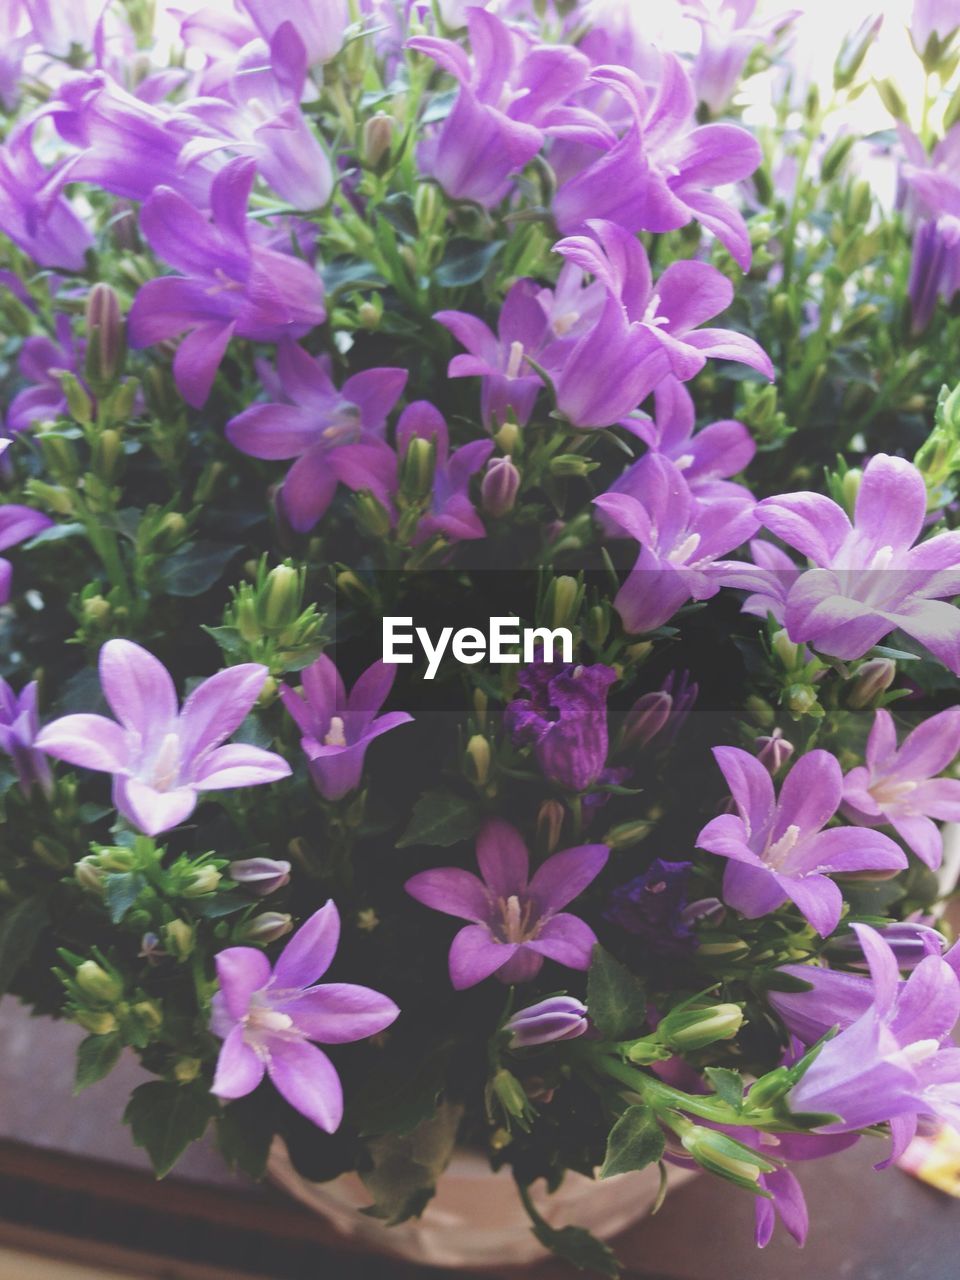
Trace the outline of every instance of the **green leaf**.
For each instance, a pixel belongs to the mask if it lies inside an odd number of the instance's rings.
[[[616,1256],[611,1249],[585,1229],[571,1226],[558,1229],[541,1220],[534,1224],[532,1229],[536,1239],[556,1256],[579,1270],[593,1273],[616,1280],[622,1273]]]
[[[664,1135],[652,1109],[645,1104],[630,1105],[616,1122],[609,1134],[604,1162],[599,1175],[601,1179],[644,1168],[660,1160],[664,1152],[665,1144]]]
[[[446,1168],[454,1149],[462,1108],[443,1102],[430,1118],[420,1123],[409,1134],[383,1136],[367,1143],[373,1167],[360,1173],[362,1180],[375,1203],[361,1212],[395,1225],[412,1217],[419,1217],[435,1193],[436,1182]]]
[[[621,1040],[639,1033],[646,1019],[646,999],[643,985],[635,975],[598,944],[594,948],[587,982],[587,1003],[593,1023],[606,1039]]]
[[[408,827],[397,842],[397,847],[402,848],[417,844],[447,847],[469,838],[475,834],[480,824],[480,815],[474,800],[448,791],[426,791],[417,802]]]
[[[458,238],[449,242],[440,263],[435,270],[434,277],[437,283],[446,288],[455,288],[475,283],[482,278],[506,242],[502,240],[489,242]]]
[[[712,1085],[717,1096],[723,1101],[735,1109],[739,1110],[742,1104],[743,1094],[743,1080],[739,1073],[733,1070],[725,1068],[708,1068],[704,1069],[704,1074]]]
[[[22,965],[28,960],[45,925],[49,920],[44,900],[38,897],[30,897],[18,903],[0,917],[0,995],[5,993]]]
[[[270,1115],[263,1106],[263,1099],[252,1095],[231,1103],[223,1109],[217,1117],[216,1128],[218,1147],[226,1162],[231,1168],[256,1180],[264,1177],[274,1130]]]
[[[121,1038],[116,1032],[106,1035],[90,1035],[79,1044],[77,1052],[74,1094],[78,1094],[86,1088],[104,1078],[112,1069],[118,1060],[124,1046]]]
[[[146,883],[143,876],[135,872],[108,873],[104,879],[104,895],[111,922],[115,924],[119,923],[135,903]]]
[[[124,1123],[130,1125],[134,1143],[147,1151],[157,1177],[162,1178],[168,1173],[190,1143],[202,1137],[210,1120],[218,1112],[218,1105],[205,1084],[199,1081],[183,1086],[166,1082],[155,1081],[136,1087],[123,1114]]]
[[[158,570],[158,588],[168,595],[180,598],[190,598],[200,596],[214,586],[224,573],[229,563],[243,548],[238,545],[228,545],[201,539],[182,547],[166,558]]]

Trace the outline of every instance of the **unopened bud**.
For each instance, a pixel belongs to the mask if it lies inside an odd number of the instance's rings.
[[[376,331],[382,322],[384,309],[382,300],[379,294],[374,294],[369,298],[364,300],[357,308],[357,315],[360,326],[367,331]]]
[[[199,1075],[202,1065],[199,1059],[191,1057],[180,1057],[174,1065],[173,1073],[177,1082],[184,1085],[193,1082]]]
[[[794,745],[784,737],[780,728],[776,727],[770,735],[762,736],[755,739],[754,745],[757,752],[757,758],[773,777],[787,764],[794,752]]]
[[[481,507],[486,514],[499,519],[513,510],[519,490],[521,478],[520,472],[508,456],[494,459],[489,463],[481,483]]]
[[[214,892],[222,879],[221,873],[214,866],[206,865],[193,870],[179,892],[186,898],[196,898]]]
[[[585,640],[596,650],[601,649],[609,637],[611,617],[609,605],[605,602],[591,607],[588,611],[584,621],[583,633]]]
[[[482,787],[489,779],[492,756],[491,746],[487,738],[480,734],[474,734],[467,743],[466,752],[469,771],[474,781]]]
[[[537,818],[537,839],[538,847],[544,850],[545,854],[553,854],[559,846],[560,837],[565,818],[565,810],[563,806],[558,800],[552,799],[543,802],[540,807]]]
[[[851,468],[844,475],[841,482],[841,488],[842,504],[849,515],[853,515],[862,479],[862,471],[858,468]]]
[[[162,1025],[163,1019],[162,1009],[158,1002],[153,1000],[144,1000],[132,1006],[131,1011],[148,1030],[156,1030]]]
[[[293,927],[292,915],[276,912],[263,912],[247,921],[236,930],[237,941],[254,943],[263,946],[268,945],[289,933]]]
[[[748,1148],[721,1132],[691,1123],[681,1134],[681,1142],[690,1155],[705,1169],[749,1188],[757,1183],[761,1173],[771,1171],[773,1166]]]
[[[379,539],[383,539],[389,534],[392,523],[389,511],[376,499],[372,493],[366,491],[356,494],[354,500],[354,505],[358,521],[362,528],[372,537]]]
[[[833,81],[835,89],[847,89],[853,82],[867,54],[883,23],[883,13],[868,16],[853,33],[846,36],[834,64]]]
[[[181,961],[187,959],[193,951],[195,943],[194,929],[189,923],[181,919],[177,919],[162,926],[161,933],[165,948],[170,955]]]
[[[510,456],[516,451],[520,438],[520,428],[516,422],[508,419],[493,436],[495,441],[504,454]]]
[[[505,1030],[511,1032],[510,1048],[530,1047],[580,1037],[588,1028],[587,1007],[579,1000],[570,996],[553,996],[517,1012],[505,1023]]]
[[[95,961],[89,960],[81,963],[76,970],[75,979],[78,989],[85,995],[95,1000],[105,1003],[114,1003],[123,994],[123,981],[116,975],[110,973]]]
[[[182,543],[189,530],[189,526],[185,517],[180,512],[167,512],[162,518],[157,526],[153,541],[155,548],[161,551],[169,551],[174,549]]]
[[[636,819],[613,826],[605,835],[603,842],[613,849],[624,849],[632,847],[643,841],[650,833],[654,825],[651,821],[644,819]]]
[[[432,440],[416,435],[410,441],[404,454],[401,466],[401,490],[410,501],[424,498],[432,492],[436,465],[436,443]]]
[[[507,1115],[520,1119],[525,1116],[528,1106],[528,1101],[526,1093],[519,1081],[512,1073],[505,1069],[500,1069],[495,1074],[492,1080],[492,1089]]]
[[[776,716],[774,710],[768,702],[758,695],[750,695],[747,699],[745,705],[745,712],[751,723],[761,728],[769,728],[773,726]]]
[[[363,164],[376,171],[389,161],[392,142],[396,126],[395,118],[385,113],[379,112],[365,122],[362,132],[361,156]]]
[[[865,662],[858,670],[846,698],[847,706],[855,711],[874,707],[883,694],[890,688],[896,677],[897,671],[896,663],[890,658],[877,658]]]
[[[421,236],[429,233],[444,214],[444,201],[438,188],[434,183],[424,182],[419,185],[414,194],[414,211]]]
[[[73,1014],[74,1021],[93,1035],[108,1035],[117,1030],[118,1023],[116,1018],[111,1012],[104,1010],[80,1010]]]
[[[301,610],[303,579],[301,573],[290,565],[282,564],[276,566],[269,572],[257,597],[257,603],[259,618],[264,628],[275,633],[281,632],[295,622]]]
[[[120,433],[114,429],[108,428],[100,432],[95,441],[92,457],[92,467],[95,474],[106,483],[111,483],[115,474],[116,468],[123,451],[123,442]]]
[[[624,722],[622,746],[645,748],[667,724],[673,707],[673,699],[670,693],[662,690],[641,695],[627,714]]]
[[[771,645],[775,653],[786,670],[792,670],[798,666],[800,647],[790,639],[785,629],[779,629],[772,638]]]
[[[551,628],[572,628],[579,614],[583,590],[577,579],[569,575],[561,575],[553,580],[548,589],[546,597],[545,620]]]
[[[88,295],[86,307],[86,325],[87,343],[85,369],[87,380],[99,395],[120,377],[126,353],[125,327],[121,314],[119,301],[116,291],[108,284],[99,282],[93,286]]]
[[[744,1021],[743,1011],[737,1004],[725,1003],[702,1009],[676,1009],[661,1020],[656,1030],[657,1039],[678,1051],[690,1051],[702,1048],[721,1040],[731,1039],[739,1033]]]
[[[581,455],[575,454],[561,454],[556,456],[550,461],[548,469],[551,475],[560,478],[576,478],[588,476],[599,464]]]
[[[796,716],[811,714],[818,705],[818,700],[815,690],[808,685],[793,685],[786,692],[786,704],[790,712]]]
[[[104,892],[103,873],[96,864],[95,858],[87,856],[76,863],[74,869],[74,876],[78,884],[84,891],[102,898]]]

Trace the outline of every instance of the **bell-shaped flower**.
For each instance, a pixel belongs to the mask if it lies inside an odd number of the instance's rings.
[[[879,832],[851,827],[825,828],[841,807],[843,780],[839,762],[828,752],[818,749],[803,755],[787,773],[777,798],[769,771],[755,758],[739,748],[719,747],[712,751],[729,786],[737,811],[715,818],[699,832],[696,846],[728,859],[723,885],[724,900],[748,918],[760,918],[791,899],[817,932],[825,937],[836,928],[843,906],[842,894],[829,875],[863,871],[899,872],[907,865],[905,854],[893,841]]]
[[[686,260],[670,264],[654,285],[647,254],[635,236],[610,221],[589,220],[589,235],[572,236],[558,242],[553,249],[604,284],[608,301],[594,326],[577,342],[553,377],[559,410],[572,425],[582,428],[610,426],[628,416],[667,376],[687,382],[701,370],[709,357],[742,362],[773,379],[773,368],[769,358],[752,338],[728,329],[698,327],[730,306],[734,288],[725,276],[707,263]]]
[[[951,1034],[960,1016],[960,980],[949,960],[932,954],[921,961],[905,982],[901,981],[895,953],[874,929],[861,923],[854,926],[869,962],[870,979],[858,979],[868,990],[869,1005],[851,1021],[845,1006],[835,1011],[840,1033],[826,1043],[787,1098],[792,1110],[836,1115],[838,1120],[821,1131],[835,1134],[889,1121],[894,1148],[884,1165],[898,1159],[914,1136],[919,1117],[935,1118],[960,1128],[960,1050],[952,1047]],[[820,997],[816,987],[802,997]]]
[[[761,163],[760,146],[751,134],[739,126],[725,123],[693,127],[696,97],[689,75],[675,54],[662,55],[659,81],[652,97],[642,80],[627,67],[601,66],[591,71],[590,80],[625,99],[632,119],[625,132],[604,153],[560,186],[552,206],[557,225],[566,234],[579,231],[593,219],[611,220],[630,233],[641,231],[663,232],[678,229],[694,219],[718,238],[744,271],[749,268],[752,254],[748,229],[739,210],[716,195],[713,189],[747,178]]]
[[[35,745],[39,728],[38,711],[38,686],[35,680],[24,686],[19,695],[0,677],[0,751],[10,757],[22,792],[28,796],[34,788],[47,793],[52,789],[52,779],[47,758]]]
[[[18,358],[18,373],[30,384],[12,398],[7,411],[6,428],[13,434],[26,430],[36,423],[56,419],[67,410],[67,400],[58,375],[64,371],[76,374],[79,369],[83,344],[74,341],[70,316],[58,313],[55,319],[55,337],[35,336],[26,339],[21,346]]]
[[[36,746],[55,758],[77,766],[113,774],[113,804],[135,827],[152,836],[187,821],[203,792],[252,786],[277,781],[290,775],[290,767],[280,755],[246,744],[223,745],[253,708],[269,672],[260,664],[243,664],[222,670],[197,686],[179,709],[174,682],[164,665],[145,649],[124,639],[109,640],[100,650],[99,669],[102,691],[117,720],[94,714],[71,714],[47,724],[36,738]]]
[[[215,957],[219,987],[212,1004],[211,1030],[223,1040],[211,1092],[227,1101],[244,1097],[259,1086],[265,1075],[290,1105],[329,1134],[337,1130],[343,1117],[343,1091],[337,1069],[317,1044],[332,1045],[350,1043],[379,1034],[394,1022],[401,1011],[390,998],[368,987],[341,982],[319,983],[334,959],[340,936],[340,916],[332,899],[310,917],[290,939],[273,965],[261,949],[237,946],[220,952]]]
[[[591,138],[609,135],[602,122],[564,102],[583,84],[589,65],[587,57],[571,46],[534,44],[528,34],[510,26],[484,8],[470,6],[465,15],[472,57],[456,42],[432,36],[419,36],[408,41],[408,46],[433,58],[460,86],[454,106],[435,134],[420,145],[419,165],[436,180],[449,196],[489,207],[499,203],[509,191],[513,177],[542,149],[547,128],[585,130]]]
[[[32,31],[25,27],[26,11],[22,0],[8,0],[0,9],[0,104],[8,112],[13,112],[20,99],[23,61],[34,40]]]
[[[167,186],[156,189],[141,211],[141,230],[154,251],[183,274],[152,279],[141,288],[130,311],[128,332],[131,347],[146,347],[187,332],[174,357],[174,376],[182,395],[194,408],[203,406],[232,336],[267,342],[302,337],[325,319],[322,282],[316,272],[304,261],[260,246],[252,239],[246,211],[255,172],[254,162],[240,157],[220,170],[211,189],[212,223],[185,198]]]
[[[337,668],[329,657],[322,655],[302,672],[302,696],[288,686],[281,686],[280,695],[287,710],[302,732],[301,745],[310,763],[311,776],[320,794],[329,801],[338,800],[360,785],[367,747],[376,737],[412,720],[412,716],[405,712],[377,714],[390,693],[397,669],[378,660],[358,678],[348,696]]]
[[[53,525],[53,521],[42,513],[24,506],[9,503],[0,506],[0,552],[31,539]],[[0,605],[6,604],[10,598],[12,587],[12,567],[9,561],[0,556]]]
[[[93,236],[62,193],[66,183],[75,179],[72,160],[62,161],[48,171],[36,157],[33,145],[33,134],[39,119],[35,116],[15,125],[0,150],[0,230],[12,240],[40,266],[80,272],[84,267],[87,250],[93,247]]]
[[[800,492],[763,499],[756,508],[758,520],[785,543],[806,555],[815,567],[801,573],[786,593],[782,619],[790,639],[844,660],[860,658],[897,627],[924,646],[955,674],[960,674],[960,610],[945,600],[960,593],[960,531],[944,532],[917,543],[926,519],[927,492],[923,477],[914,465],[900,458],[877,453],[864,468],[852,524],[843,509],[823,494]]]
[[[458,990],[470,987],[495,974],[502,982],[517,983],[534,979],[546,957],[572,969],[587,970],[596,938],[592,929],[578,917],[562,910],[588,887],[605,866],[610,851],[603,845],[586,845],[564,850],[548,858],[530,877],[528,852],[517,829],[500,819],[488,819],[477,836],[476,855],[481,877],[456,867],[425,870],[406,882],[406,891],[421,904],[470,922],[455,935],[448,955],[451,984]]]
[[[884,709],[877,710],[865,751],[865,765],[851,770],[844,779],[843,812],[853,822],[870,827],[889,823],[912,851],[932,870],[939,868],[944,850],[941,833],[934,820],[960,822],[960,779],[937,777],[954,763],[960,751],[960,707],[952,707],[918,725],[898,748],[896,730],[892,716]]]
[[[757,0],[695,0],[689,6],[690,15],[700,26],[700,44],[692,66],[692,78],[698,99],[705,104],[713,115],[720,115],[730,103],[751,53],[763,46],[769,46],[802,11],[791,10],[761,18],[757,13]]]
[[[625,493],[608,492],[593,501],[613,527],[641,543],[640,555],[615,598],[614,605],[630,635],[650,631],[666,623],[687,601],[711,599],[726,581],[727,563],[718,559],[743,544],[757,528],[753,502],[745,503],[741,497],[696,501],[678,468],[663,455],[651,454],[645,460],[642,501]]]
[[[386,505],[397,466],[394,453],[383,441],[386,419],[404,389],[408,373],[400,368],[375,368],[352,375],[339,390],[333,383],[326,360],[310,356],[289,338],[278,344],[276,390],[287,401],[253,405],[227,422],[226,436],[240,451],[262,459],[297,459],[285,478],[280,496],[284,514],[296,531],[309,532],[326,511],[340,483],[353,490],[369,490]]]
[[[280,7],[272,0],[240,0],[240,7],[248,14],[265,40],[270,42],[282,24],[290,23],[302,39],[311,68],[332,60],[341,49],[350,18],[349,0],[285,0]]]

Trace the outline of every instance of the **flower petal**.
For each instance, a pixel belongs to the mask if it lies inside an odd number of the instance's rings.
[[[114,801],[118,810],[145,834],[156,835],[176,827],[191,815],[197,803],[197,794],[192,788],[184,787],[162,793],[134,777],[115,777],[114,788]]]
[[[856,500],[854,520],[858,533],[865,535],[876,548],[892,546],[895,551],[906,551],[916,541],[924,522],[927,505],[927,490],[922,476],[915,466],[904,459],[877,453],[864,469]]]
[[[311,1040],[326,1044],[348,1043],[364,1039],[377,1034],[395,1021],[400,1011],[397,1005],[385,995],[365,986],[340,983],[329,983],[309,988],[287,1000],[271,1001],[272,1008],[291,1017],[295,1026]]]
[[[39,749],[64,762],[102,772],[119,773],[128,767],[128,754],[126,736],[121,726],[106,717],[87,714],[76,714],[63,717],[45,726],[37,736],[35,744]]]
[[[842,894],[836,884],[825,876],[813,875],[801,878],[786,876],[778,877],[780,885],[812,926],[822,937],[826,937],[836,928],[843,906]]]
[[[494,897],[504,899],[522,892],[526,889],[529,875],[529,859],[528,852],[519,833],[516,828],[500,819],[490,819],[482,826],[477,838],[476,849],[477,859],[483,879]]]
[[[517,944],[499,943],[491,934],[488,928],[480,924],[469,924],[458,932],[452,941],[449,954],[449,972],[452,985],[457,990],[462,990],[481,982],[506,964],[518,950]]]
[[[597,844],[574,847],[557,853],[545,861],[536,871],[530,881],[528,892],[543,913],[558,911],[576,898],[602,872],[609,856],[608,846]]]
[[[270,1079],[280,1094],[292,1107],[328,1133],[333,1133],[339,1127],[343,1112],[343,1097],[340,1079],[331,1061],[323,1051],[305,1041],[280,1039],[272,1036],[268,1042],[269,1052],[267,1071]]]
[[[205,757],[200,767],[190,778],[190,785],[200,792],[273,783],[291,775],[292,770],[287,761],[277,754],[251,745],[238,743],[218,748]]]
[[[271,965],[265,953],[255,948],[247,947],[232,947],[219,952],[215,957],[215,961],[222,1002],[227,1012],[234,1019],[239,1021],[248,1013],[252,995],[266,986],[271,976]]]
[[[435,910],[477,923],[485,922],[490,918],[492,907],[490,895],[485,884],[474,874],[459,868],[437,868],[423,871],[408,879],[405,885],[406,892],[418,902]]]
[[[524,945],[538,953],[570,968],[584,971],[589,968],[592,951],[597,941],[594,930],[578,917],[568,913],[561,913],[554,916],[544,924],[536,938]]]
[[[286,945],[275,965],[273,986],[280,989],[291,988],[299,989],[309,986],[325,973],[334,958],[340,938],[340,919],[338,909],[331,899],[305,921]]]
[[[224,742],[240,725],[255,704],[268,674],[267,667],[254,663],[246,663],[224,669],[201,683],[188,697],[181,712],[178,729],[181,745],[181,758],[184,769],[196,757]]]
[[[234,1099],[246,1096],[259,1086],[265,1072],[265,1063],[244,1040],[245,1028],[238,1024],[232,1029],[221,1047],[211,1092],[221,1098]]]
[[[178,711],[178,701],[173,681],[165,666],[149,651],[127,640],[117,639],[106,642],[100,650],[99,661],[100,680],[107,702],[121,724],[137,733],[144,739],[159,737],[172,730]]]

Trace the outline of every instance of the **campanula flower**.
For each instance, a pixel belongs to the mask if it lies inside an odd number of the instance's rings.
[[[750,919],[768,914],[790,898],[821,937],[830,934],[838,924],[843,904],[841,892],[828,875],[865,870],[895,872],[906,867],[906,856],[892,840],[876,831],[847,827],[824,829],[841,805],[843,780],[838,761],[828,752],[816,748],[800,758],[787,774],[777,798],[769,771],[754,757],[735,747],[716,747],[712,752],[727,782],[738,812],[715,817],[699,834],[696,846],[728,859],[723,888],[725,901]]]
[[[22,792],[28,796],[35,787],[48,794],[52,787],[52,780],[46,756],[34,746],[39,728],[38,711],[38,684],[34,681],[24,686],[19,695],[0,677],[0,750],[11,758]]]
[[[604,913],[605,918],[636,938],[656,956],[681,956],[690,954],[699,945],[687,914],[689,874],[693,865],[690,861],[674,862],[656,859],[645,872],[613,890]]]
[[[310,763],[311,776],[321,795],[329,801],[338,800],[360,785],[366,750],[376,737],[413,720],[407,712],[377,714],[391,691],[397,669],[378,660],[359,677],[348,695],[336,666],[328,656],[322,655],[302,672],[302,695],[287,686],[281,686],[280,695],[287,710],[302,732],[301,745]]]
[[[786,593],[781,617],[790,639],[844,660],[860,658],[897,627],[922,644],[955,674],[960,674],[960,611],[943,598],[960,594],[960,532],[945,532],[916,543],[926,521],[927,493],[923,477],[911,462],[879,453],[864,467],[852,524],[843,509],[827,497],[809,491],[766,498],[755,509],[761,523],[784,542],[807,556],[814,567],[800,574]]]
[[[369,1038],[390,1026],[401,1012],[394,1002],[378,991],[354,984],[318,982],[334,959],[340,936],[340,916],[332,899],[306,920],[285,946],[274,966],[262,950],[248,947],[230,947],[215,956],[219,991],[213,996],[211,1030],[223,1040],[211,1092],[226,1100],[242,1098],[258,1087],[265,1075],[289,1104],[329,1134],[337,1130],[343,1116],[343,1092],[339,1076],[328,1056],[316,1044],[343,1044]]]
[[[560,995],[550,997],[518,1011],[504,1024],[504,1029],[511,1032],[510,1047],[514,1049],[533,1047],[544,1044],[572,1039],[582,1035],[589,1029],[588,1008],[575,997]]]
[[[30,508],[15,504],[8,503],[0,506],[0,552],[29,540],[53,525],[53,521],[42,513]],[[0,556],[0,605],[6,604],[10,598],[12,586],[12,567],[9,561]]]
[[[32,33],[24,28],[26,14],[22,0],[7,0],[0,8],[0,103],[6,111],[14,111],[19,99],[23,60],[34,39]]]
[[[18,358],[18,372],[30,384],[13,397],[8,407],[6,423],[7,429],[13,434],[26,430],[38,422],[55,420],[67,410],[67,402],[58,374],[62,372],[78,373],[84,345],[73,340],[70,316],[58,313],[55,320],[55,337],[33,336],[23,341]]]
[[[471,922],[457,933],[450,948],[449,968],[452,985],[458,990],[470,987],[495,974],[502,982],[517,983],[534,979],[546,957],[572,969],[587,970],[596,938],[592,929],[578,917],[561,910],[587,888],[605,866],[610,851],[603,845],[588,845],[567,849],[550,857],[529,877],[529,855],[517,829],[500,819],[488,819],[477,836],[476,853],[481,877],[456,867],[427,870],[414,875],[404,886],[411,896],[424,905]]]
[[[285,886],[290,881],[291,865],[289,861],[262,857],[236,860],[230,864],[228,871],[231,879],[249,889],[258,896],[266,896]]]
[[[276,390],[287,401],[252,405],[228,422],[225,433],[232,444],[246,454],[263,459],[297,459],[285,478],[280,499],[286,517],[297,532],[309,532],[326,511],[340,483],[354,490],[369,490],[385,505],[388,501],[397,465],[394,453],[383,441],[387,417],[404,389],[408,373],[400,368],[377,368],[352,375],[337,389],[324,359],[311,357],[289,338],[278,344]]]
[[[933,36],[942,45],[946,44],[950,37],[960,26],[960,3],[956,0],[914,0],[910,23],[910,35],[916,50],[922,57]]]
[[[15,126],[0,149],[0,230],[18,245],[40,266],[76,271],[84,269],[86,252],[93,246],[93,236],[62,193],[64,185],[75,178],[72,160],[62,161],[47,171],[34,154],[33,139],[38,118],[32,117]]]
[[[613,602],[626,628],[632,635],[653,630],[667,622],[688,600],[705,600],[715,595],[726,580],[727,564],[719,559],[744,543],[756,529],[753,503],[745,504],[741,497],[696,501],[677,466],[660,454],[651,454],[645,461],[643,500],[614,491],[597,497],[593,502],[614,527],[641,543],[640,555]]]
[[[540,659],[519,671],[518,681],[522,694],[507,704],[504,715],[504,725],[516,746],[532,745],[537,761],[546,778],[574,791],[582,791],[599,780],[604,769],[609,747],[606,702],[608,689],[617,679],[615,670],[603,664],[583,665],[548,663]]]
[[[317,66],[333,59],[340,50],[350,19],[349,0],[286,0],[280,8],[271,0],[241,0],[240,7],[250,16],[265,41],[271,41],[282,24],[290,23],[304,44],[310,67]]]
[[[690,714],[699,694],[699,686],[689,678],[689,672],[670,672],[659,689],[642,694],[628,711],[624,719],[620,743],[621,749],[644,748],[656,739],[661,747],[670,745]]]
[[[40,731],[35,744],[47,754],[71,764],[113,775],[113,805],[135,826],[148,835],[155,835],[186,822],[205,791],[247,787],[277,781],[290,775],[290,766],[277,754],[246,744],[221,745],[237,730],[257,700],[269,671],[258,663],[229,667],[199,684],[179,708],[174,682],[164,665],[145,649],[125,639],[109,640],[100,651],[99,668],[102,691],[117,720],[91,714],[73,714],[51,722]]]
[[[267,342],[301,337],[325,318],[322,281],[312,268],[299,259],[261,247],[252,237],[245,213],[255,173],[254,162],[242,158],[230,162],[218,173],[211,190],[213,221],[209,223],[193,204],[169,187],[158,187],[141,210],[141,231],[155,252],[183,275],[154,278],[141,287],[129,315],[129,340],[132,347],[146,347],[187,332],[174,357],[174,377],[187,403],[199,408],[204,404],[232,336]]]
[[[851,770],[844,779],[843,812],[853,822],[870,827],[889,823],[912,851],[931,869],[936,870],[942,861],[943,845],[940,830],[933,819],[960,822],[960,779],[937,777],[952,765],[960,752],[960,707],[952,707],[918,725],[898,748],[896,730],[892,716],[884,709],[877,710],[865,751],[865,765]]]
[[[707,105],[713,115],[720,115],[730,102],[750,56],[758,47],[771,44],[801,11],[792,10],[761,19],[757,14],[757,0],[692,0],[687,9],[700,27],[700,44],[692,66],[692,80],[699,100]]]

